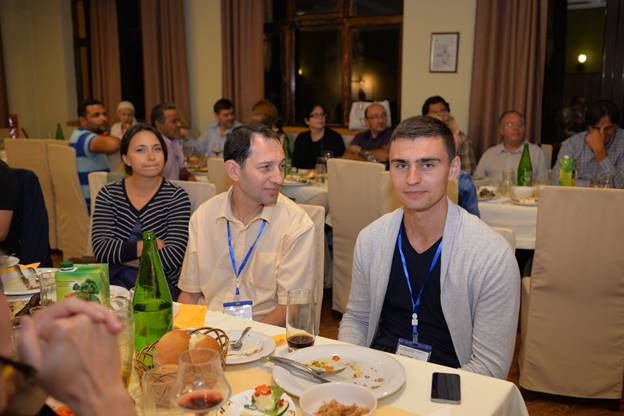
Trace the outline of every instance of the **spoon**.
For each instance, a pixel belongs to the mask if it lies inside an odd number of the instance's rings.
[[[242,342],[244,337],[251,329],[250,325],[243,330],[238,340],[234,342],[230,342],[230,348],[233,350],[239,350],[242,346],[243,342]]]

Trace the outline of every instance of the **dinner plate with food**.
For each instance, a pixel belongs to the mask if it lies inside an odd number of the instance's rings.
[[[226,360],[227,365],[241,364],[253,362],[270,355],[276,349],[276,344],[272,338],[258,332],[253,331],[249,331],[243,339],[241,348],[237,350],[230,348],[227,353]],[[241,330],[231,330],[226,332],[230,340],[238,340],[242,332]]]
[[[511,198],[511,203],[515,205],[524,206],[534,207],[538,206],[538,198],[534,197],[529,197],[527,198]]]
[[[296,407],[291,397],[279,386],[263,384],[256,387],[239,393],[231,397],[226,404],[221,407],[216,415],[223,416],[296,416]]]
[[[479,201],[486,201],[494,199],[498,197],[497,190],[498,189],[494,186],[481,186],[483,187],[479,187],[478,197]]]
[[[309,171],[306,173],[298,173],[287,175],[284,179],[283,186],[291,187],[296,186],[304,186],[314,183],[315,173],[314,171]]]
[[[30,295],[39,293],[40,289],[38,273],[53,272],[59,270],[55,268],[43,268],[33,269],[27,268],[21,269],[14,268],[14,269],[3,274],[2,279],[5,295],[13,296],[24,295]]]
[[[399,362],[385,353],[367,348],[351,345],[323,345],[300,349],[285,356],[322,372],[323,377],[336,382],[344,382],[362,386],[370,390],[377,399],[389,396],[398,390],[405,382],[405,370]],[[318,384],[306,377],[301,377],[299,372],[292,372],[281,366],[275,366],[272,373],[274,381],[290,394],[300,397],[304,390],[316,384]]]

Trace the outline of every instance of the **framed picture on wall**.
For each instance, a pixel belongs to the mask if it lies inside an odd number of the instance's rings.
[[[446,32],[444,33],[432,33],[431,38],[429,68],[429,72],[436,73],[457,73],[457,67],[459,40],[459,32]]]

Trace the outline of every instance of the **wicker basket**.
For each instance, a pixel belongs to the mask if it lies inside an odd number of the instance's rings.
[[[152,368],[153,368],[153,357],[155,348],[159,341],[157,340],[143,347],[140,351],[135,354],[134,365],[135,370],[140,381],[144,372]],[[221,349],[221,363],[223,368],[225,369],[226,363],[226,358],[229,346],[229,338],[223,330],[217,328],[203,327],[190,331],[188,331],[191,336],[196,333],[199,333],[210,336],[218,342]]]

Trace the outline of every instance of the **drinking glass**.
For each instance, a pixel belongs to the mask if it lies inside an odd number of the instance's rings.
[[[323,157],[318,157],[316,161],[315,169],[316,171],[316,183],[321,184],[325,183],[326,179],[327,171],[327,166],[326,159]]]
[[[222,153],[224,149],[224,145],[220,143],[214,143],[212,146],[212,151],[215,157],[219,157],[221,153]]]
[[[323,150],[322,157],[326,160],[334,157],[334,154],[332,150],[325,150],[324,152]]]
[[[134,355],[134,317],[130,300],[124,297],[119,296],[111,297],[111,308],[117,315],[122,325],[122,330],[117,336],[118,347],[120,352],[121,366],[121,373],[123,382],[126,388],[128,388],[132,372],[132,367]]]
[[[515,175],[513,170],[506,170],[502,172],[502,177],[501,181],[499,185],[499,193],[504,196],[509,197],[510,195],[511,188],[515,183]]]
[[[222,406],[229,398],[231,390],[225,378],[221,364],[220,353],[212,349],[196,348],[180,354],[178,362],[178,370],[175,383],[171,394],[172,400],[181,410],[193,412],[198,415],[203,415]]]
[[[40,272],[36,271],[38,278],[40,286],[40,305],[43,307],[47,306],[56,302],[56,289],[55,272],[51,271]]]
[[[601,188],[613,188],[613,178],[611,175],[605,174],[601,174],[592,179],[590,183],[590,187]]]
[[[176,381],[178,365],[166,365],[151,369],[145,372],[141,380],[142,391],[141,402],[144,415],[181,415],[186,413],[179,409],[175,402],[171,400],[171,394]]]
[[[287,340],[290,352],[313,345],[315,341],[315,305],[313,301],[312,292],[310,289],[294,289],[287,292],[286,329]]]

